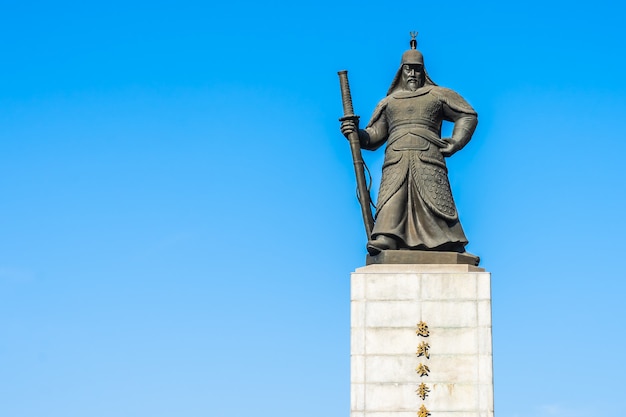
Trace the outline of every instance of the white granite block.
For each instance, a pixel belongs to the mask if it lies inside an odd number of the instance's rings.
[[[352,274],[351,279],[351,300],[363,300],[365,297],[365,276],[362,274]]]
[[[359,384],[365,383],[366,355],[356,355],[352,354],[350,359],[351,367],[351,383],[361,383]]]
[[[477,301],[477,306],[478,326],[491,326],[491,302],[488,300]]]
[[[444,411],[478,411],[477,389],[475,384],[470,384],[436,383],[431,385],[431,391],[425,401],[427,408],[433,412]]]
[[[484,412],[490,412],[493,416],[493,406],[494,402],[493,395],[493,383],[483,384],[478,385],[478,409]]]
[[[418,384],[383,384],[367,383],[365,395],[367,400],[365,404],[368,412],[373,411],[417,411],[421,402],[415,391]]]
[[[477,382],[481,384],[493,384],[493,359],[491,355],[480,355],[477,357],[478,369],[478,373]]]
[[[368,355],[388,355],[390,354],[411,355],[416,352],[419,341],[413,330],[409,328],[367,328],[365,334],[366,351]]]
[[[403,383],[414,383],[418,378],[415,368],[418,362],[414,355],[386,355],[382,356],[368,355],[365,364],[365,379],[370,383],[388,383],[392,382]]]
[[[419,406],[414,411],[410,411],[390,412],[386,411],[378,412],[369,412],[367,413],[367,417],[416,417]],[[354,417],[356,416],[352,416],[350,417]]]
[[[355,355],[365,354],[365,329],[362,327],[353,327],[351,330],[351,354]]]
[[[371,274],[366,278],[365,297],[369,300],[415,300],[419,298],[420,288],[420,279],[418,275],[414,274],[398,274],[394,275],[386,274]]]
[[[429,327],[475,327],[477,324],[477,318],[476,303],[471,301],[423,301],[421,304],[421,319],[428,323]],[[397,322],[401,321],[401,317],[395,317]]]
[[[367,305],[365,301],[351,301],[351,328],[365,328],[365,311]]]
[[[453,355],[454,354],[475,354],[478,344],[478,333],[476,328],[466,327],[460,327],[456,328],[440,328],[432,329],[431,334],[428,339],[431,347],[431,354]]]
[[[422,276],[421,300],[459,300],[476,299],[476,274],[434,274],[424,273]]]
[[[352,274],[351,305],[351,417],[415,417],[422,403],[431,411],[432,417],[493,417],[493,373],[492,369],[490,275],[479,268],[462,265],[370,265]],[[418,357],[416,353],[418,344],[424,341],[429,343],[430,358]],[[418,336],[415,332],[418,321],[425,321],[430,331],[429,337]],[[424,401],[415,392],[421,381],[432,389]],[[420,362],[430,367],[430,374],[420,378],[415,369]]]
[[[491,281],[489,273],[476,273],[477,287],[477,300],[491,300]]]
[[[351,383],[351,410],[358,411],[365,411],[365,402],[366,388],[367,384]]]
[[[420,311],[420,305],[414,301],[372,301],[367,303],[365,317],[367,327],[415,327],[421,318]]]
[[[433,383],[474,383],[478,378],[478,370],[475,356],[466,354],[464,355],[444,355],[432,354],[429,360],[424,361],[429,367],[431,371],[427,379]]]
[[[477,354],[492,354],[492,340],[491,327],[481,327],[477,329],[478,341]]]

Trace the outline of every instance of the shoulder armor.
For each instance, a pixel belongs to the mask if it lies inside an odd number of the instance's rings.
[[[382,100],[378,103],[368,124],[367,127],[371,127],[380,117],[382,113],[386,107],[389,99],[389,95]]]
[[[457,93],[450,89],[437,86],[431,90],[431,93],[446,104],[451,108],[456,111],[473,115],[477,115],[477,112],[465,100]]]

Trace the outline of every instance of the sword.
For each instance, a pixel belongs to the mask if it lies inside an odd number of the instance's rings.
[[[357,183],[357,195],[360,205],[367,237],[369,239],[372,233],[374,222],[371,207],[371,197],[367,187],[364,169],[364,162],[362,158],[358,132],[354,131],[348,135]],[[346,69],[338,72],[342,97],[343,109],[344,116],[339,121],[349,120],[358,121],[360,117],[354,114],[350,89]]]

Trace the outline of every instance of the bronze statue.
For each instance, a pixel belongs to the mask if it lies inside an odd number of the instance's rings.
[[[344,115],[341,125],[341,131],[348,139],[352,138],[356,146],[368,150],[375,150],[387,143],[373,229],[368,230],[368,219],[364,209],[364,217],[369,238],[367,249],[371,256],[390,250],[406,250],[452,252],[470,255],[464,251],[468,241],[461,226],[451,192],[445,159],[461,149],[469,142],[477,124],[477,113],[460,95],[453,91],[439,86],[432,81],[425,69],[423,56],[416,48],[416,33],[412,33],[411,48],[402,55],[401,65],[385,97],[377,106],[370,121],[365,129],[358,129],[358,116],[353,115],[346,72],[340,72],[344,97]],[[443,120],[454,123],[452,138],[441,138],[441,129]],[[360,183],[359,196],[363,208],[367,204],[369,211],[369,198]],[[360,153],[354,158],[357,175],[362,163]]]

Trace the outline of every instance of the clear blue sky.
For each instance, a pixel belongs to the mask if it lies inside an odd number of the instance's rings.
[[[366,120],[390,84],[413,29],[419,31],[419,46],[433,81],[458,91],[478,110],[480,123],[472,143],[449,160],[451,184],[470,246],[493,276],[493,318],[496,414],[500,417],[622,417],[624,408],[626,277],[623,266],[626,229],[625,154],[626,85],[624,52],[626,6],[617,1],[445,2],[244,2],[4,2],[0,6],[0,188],[0,411],[1,417],[347,416],[349,412],[349,273],[364,264],[365,243],[347,142],[338,131],[341,104],[336,71],[348,69],[356,112]],[[365,155],[374,172],[380,170],[381,153]]]

